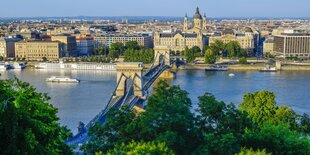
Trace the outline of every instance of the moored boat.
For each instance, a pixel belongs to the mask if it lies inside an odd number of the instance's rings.
[[[57,82],[72,83],[79,83],[79,80],[72,78],[71,78],[67,76],[52,76],[46,79],[47,82]]]
[[[277,72],[277,69],[274,67],[266,67],[262,69],[261,68],[260,72]]]
[[[227,71],[228,69],[226,67],[217,65],[216,66],[212,66],[205,69],[205,71]]]

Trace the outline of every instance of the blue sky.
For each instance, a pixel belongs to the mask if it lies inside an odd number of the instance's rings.
[[[207,16],[212,17],[310,17],[310,0],[0,0],[1,7],[0,12],[0,17],[27,17],[50,16],[130,16],[183,16],[187,12],[189,16],[192,16],[196,7],[199,6],[202,12],[206,12]]]

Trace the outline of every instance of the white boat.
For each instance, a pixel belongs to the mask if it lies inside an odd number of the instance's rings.
[[[274,67],[266,67],[262,69],[261,68],[260,72],[277,72],[277,69]]]
[[[0,65],[0,69],[3,70],[5,70],[9,68],[7,64],[1,63]]]
[[[58,82],[73,83],[79,83],[79,80],[71,78],[67,76],[52,76],[46,79],[47,82]]]
[[[236,75],[232,73],[231,73],[227,75],[230,77],[234,77]]]
[[[26,66],[22,63],[14,62],[12,66],[11,64],[12,69],[24,69]]]

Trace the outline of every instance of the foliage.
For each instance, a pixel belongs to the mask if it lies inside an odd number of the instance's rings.
[[[98,47],[100,48],[95,48],[93,49],[93,53],[91,54],[96,55],[101,55],[99,56],[103,55],[107,56],[107,55],[109,52],[109,48],[105,47]]]
[[[306,133],[310,133],[310,118],[308,114],[303,114],[300,120],[301,131]]]
[[[144,47],[139,46],[137,42],[138,41],[128,41],[127,43],[126,41],[125,47],[126,49],[139,50],[143,48]]]
[[[225,47],[226,50],[228,54],[228,57],[236,57],[238,53],[242,52],[241,51],[241,47],[239,43],[240,42],[234,41],[230,41],[232,42],[228,42]]]
[[[0,56],[0,61],[3,61],[4,59],[4,57],[2,56]]]
[[[205,63],[210,64],[214,64],[216,61],[216,56],[212,50],[210,49],[208,49],[205,54]]]
[[[85,152],[91,153],[103,151],[105,152],[110,149],[113,149],[114,146],[118,144],[119,145],[125,142],[129,142],[133,139],[130,139],[130,133],[127,132],[128,125],[132,122],[135,117],[134,113],[126,107],[123,107],[119,110],[115,109],[111,109],[107,115],[106,121],[104,126],[101,126],[99,123],[90,129],[89,133],[88,133],[90,137],[89,141],[85,144],[83,145],[81,149]]]
[[[196,57],[201,55],[201,49],[197,46],[195,46],[191,48],[186,47],[183,53],[184,53],[185,58],[187,61],[188,62],[192,63],[195,59]]]
[[[166,143],[148,142],[134,142],[134,141],[127,144],[123,143],[120,145],[115,146],[113,150],[109,150],[107,153],[107,155],[135,155],[133,154],[140,155],[171,155],[175,154],[164,144]],[[98,155],[101,155],[99,153]],[[101,153],[102,154],[103,155],[103,153]]]
[[[245,131],[246,127],[250,127],[250,123],[246,116],[242,114],[239,110],[237,110],[233,104],[226,105],[224,102],[217,101],[213,95],[207,93],[203,96],[199,97],[198,120],[198,126],[202,133],[203,137],[203,141],[201,147],[195,151],[201,154],[205,154],[202,152],[207,152],[210,154],[233,154],[238,151],[239,151],[241,147],[240,144],[242,140],[241,138]],[[224,150],[221,148],[227,148]]]
[[[125,60],[123,61],[130,62],[138,62],[151,63],[153,61],[154,57],[154,51],[151,49],[141,49],[137,50],[133,49],[129,48],[131,49],[127,49],[125,53]]]
[[[271,153],[267,153],[265,149],[261,150],[256,150],[255,152],[252,148],[250,149],[242,148],[241,151],[236,155],[271,155]]]
[[[1,138],[0,145],[1,154],[72,154],[70,148],[63,142],[72,135],[66,128],[59,125],[57,116],[56,115],[58,110],[48,103],[49,97],[45,94],[38,93],[35,89],[27,83],[22,82],[17,79],[10,80],[0,80],[0,140]]]
[[[267,58],[275,58],[275,56],[269,52],[266,52],[264,56]]]
[[[307,136],[304,136],[299,133],[295,131],[290,130],[288,125],[282,124],[276,125],[268,124],[264,124],[260,129],[256,130],[249,130],[245,133],[244,138],[244,145],[248,147],[253,147],[253,149],[266,149],[267,152],[272,152],[272,154],[310,154],[310,142]]]
[[[225,49],[225,43],[224,42],[220,40],[217,40],[213,43],[211,43],[210,48],[213,52],[215,52],[216,55],[218,55],[222,54]]]
[[[171,86],[165,81],[159,81],[158,86],[154,88],[153,94],[149,97],[145,111],[137,115],[126,107],[123,107],[119,110],[113,110],[108,113],[104,126],[97,125],[90,130],[89,134],[90,140],[82,148],[85,153],[91,153],[130,154],[152,154],[147,152],[152,150],[158,150],[157,146],[161,144],[160,150],[171,150],[176,154],[201,154],[205,155],[212,154],[226,155],[239,154],[301,154],[309,154],[310,146],[310,141],[307,137],[307,133],[309,129],[310,120],[309,116],[305,115],[299,120],[299,116],[290,108],[285,106],[277,106],[274,93],[266,91],[256,92],[253,94],[249,93],[245,95],[243,101],[237,110],[234,104],[226,104],[222,101],[218,101],[212,94],[207,93],[199,97],[198,108],[195,113],[191,112],[191,107],[192,103],[188,96],[188,92],[184,91],[178,86]]]
[[[247,58],[245,57],[241,57],[243,58],[239,58],[239,63],[243,64],[247,64]]]
[[[296,119],[298,117],[292,109],[286,106],[282,106],[278,107],[275,100],[275,96],[274,93],[267,91],[263,91],[259,92],[255,92],[254,94],[249,93],[244,96],[243,101],[239,106],[240,110],[243,112],[247,113],[248,118],[252,120],[255,123],[257,123],[257,125],[262,126],[266,123],[272,123],[274,124],[285,123],[289,124],[292,128],[296,129],[297,127]]]

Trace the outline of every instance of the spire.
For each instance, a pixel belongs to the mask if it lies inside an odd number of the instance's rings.
[[[206,13],[204,13],[204,17],[206,17]]]
[[[185,17],[187,18],[188,17],[186,12]]]

